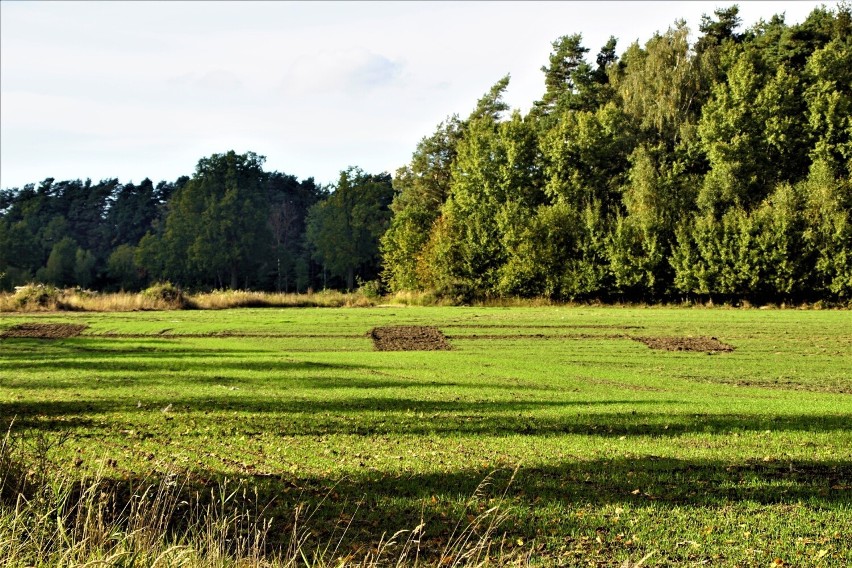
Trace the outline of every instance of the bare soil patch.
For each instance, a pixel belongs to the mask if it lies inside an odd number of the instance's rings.
[[[49,339],[58,339],[74,337],[78,336],[88,326],[84,324],[42,323],[21,323],[13,326],[0,333],[0,337],[7,338],[26,338]]]
[[[423,351],[450,350],[451,347],[443,333],[435,327],[425,326],[389,326],[372,328],[367,334],[373,341],[375,349],[379,351]]]
[[[650,348],[659,350],[674,351],[705,352],[709,353],[722,352],[732,352],[734,347],[722,342],[715,337],[634,337],[634,339],[646,345]]]

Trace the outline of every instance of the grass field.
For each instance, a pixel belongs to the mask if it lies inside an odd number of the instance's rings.
[[[231,501],[270,519],[267,547],[285,546],[292,534],[297,505],[307,505],[305,549],[341,541],[334,554],[357,562],[394,532],[424,524],[419,546],[420,562],[452,564],[463,557],[447,544],[467,526],[498,515],[496,529],[483,537],[493,542],[492,557],[551,565],[623,565],[650,555],[643,565],[852,566],[852,316],[849,311],[602,307],[488,308],[390,306],[371,308],[249,309],[210,311],[2,314],[0,333],[26,321],[86,324],[81,336],[61,339],[5,338],[0,341],[0,425],[23,443],[41,439],[47,466],[79,479],[100,476],[134,484],[178,472],[190,487],[246,487],[248,496]],[[435,326],[448,337],[452,351],[374,351],[368,330],[391,325]],[[714,337],[734,348],[730,353],[653,350],[635,338],[679,338]]]

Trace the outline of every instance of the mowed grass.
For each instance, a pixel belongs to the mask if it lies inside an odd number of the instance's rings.
[[[848,311],[590,307],[503,308],[391,307],[2,315],[0,331],[22,322],[84,323],[89,326],[80,337],[58,340],[0,339],[0,424],[22,438],[42,433],[69,436],[49,452],[52,466],[82,479],[97,473],[134,482],[177,471],[199,486],[214,486],[224,479],[257,492],[250,501],[272,519],[271,542],[288,540],[299,503],[315,512],[309,523],[317,544],[337,537],[345,525],[344,550],[356,559],[389,534],[425,523],[421,557],[437,562],[457,523],[466,524],[498,502],[505,517],[495,538],[504,555],[549,565],[617,565],[653,554],[644,565],[837,566],[852,565],[852,317]],[[377,352],[366,334],[373,326],[435,325],[449,337],[452,351]],[[730,354],[656,351],[633,339],[639,337],[713,336],[735,348]]]

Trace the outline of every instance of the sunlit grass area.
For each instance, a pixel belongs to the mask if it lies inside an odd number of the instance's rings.
[[[0,327],[0,417],[22,473],[4,486],[0,553],[55,563],[84,537],[31,542],[12,520],[22,498],[34,504],[35,472],[73,487],[105,487],[119,511],[136,495],[162,487],[182,507],[160,524],[154,555],[179,552],[200,565],[209,559],[314,563],[453,564],[529,562],[547,565],[620,565],[646,558],[643,565],[683,564],[837,566],[852,562],[846,540],[852,529],[852,328],[846,311],[591,307],[463,308],[390,306],[356,309],[267,309],[3,314]],[[447,351],[375,351],[367,332],[378,326],[432,326],[442,331],[453,349]],[[79,336],[54,339],[12,337],[15,326],[27,323],[84,324]],[[667,340],[715,338],[732,351],[672,351],[651,349],[638,338]],[[114,515],[121,546],[86,549],[90,555],[126,553],[139,520]],[[210,541],[202,539],[223,519],[231,519]]]

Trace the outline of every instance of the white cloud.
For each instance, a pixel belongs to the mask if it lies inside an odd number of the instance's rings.
[[[347,94],[360,93],[391,84],[400,78],[403,70],[403,64],[362,48],[350,48],[346,49],[326,50],[301,56],[291,66],[285,75],[283,83],[284,91],[292,96],[309,95]]]
[[[202,88],[207,90],[218,91],[235,91],[240,89],[242,82],[236,74],[226,70],[220,69],[216,69],[207,72],[202,75],[196,80],[196,84]]]

